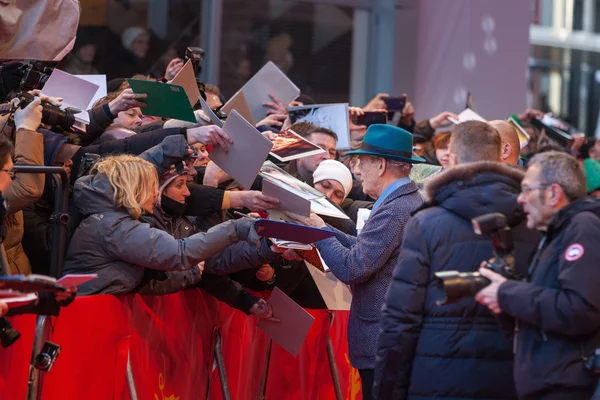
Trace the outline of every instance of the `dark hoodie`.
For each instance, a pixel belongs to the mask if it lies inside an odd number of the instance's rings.
[[[473,231],[471,219],[486,213],[499,212],[505,215],[513,231],[517,268],[523,273],[539,239],[537,232],[526,229],[525,216],[516,200],[520,190],[520,182],[524,174],[520,169],[494,162],[480,162],[456,166],[444,171],[427,183],[425,188],[428,204],[410,219],[405,228],[400,263],[396,269],[383,306],[373,392],[377,399],[477,399],[516,399],[512,373],[513,367],[511,342],[501,331],[492,313],[472,298],[468,298],[454,304],[439,306],[435,303],[444,297],[434,277],[435,272],[453,270],[464,272],[476,272],[482,261],[492,257],[492,245],[490,237],[477,235]]]
[[[52,226],[50,219],[54,205],[54,196],[53,181],[50,174],[46,174],[44,192],[41,198],[32,205],[27,207],[23,210],[24,226],[24,234],[22,242],[23,248],[30,262],[33,273],[48,275],[50,266],[52,239]],[[44,166],[53,166],[56,157],[62,145],[67,142],[67,137],[41,128],[39,132],[43,134],[44,148]],[[78,219],[74,218],[67,226],[69,239],[76,226]]]

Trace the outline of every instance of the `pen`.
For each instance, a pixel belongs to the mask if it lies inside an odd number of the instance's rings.
[[[249,218],[249,219],[253,220],[257,220],[257,218],[255,218],[249,215],[242,213],[238,211],[234,211],[234,215],[236,216]]]

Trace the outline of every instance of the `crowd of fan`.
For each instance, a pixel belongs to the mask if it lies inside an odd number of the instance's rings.
[[[58,104],[60,100],[33,93],[38,98],[24,109],[16,109],[13,122],[6,115],[0,122],[4,134],[0,141],[0,188],[6,208],[2,237],[7,259],[5,274],[49,274],[49,262],[52,249],[52,215],[55,201],[53,181],[43,174],[15,174],[12,164],[56,166],[66,168],[70,181],[68,240],[63,274],[97,273],[99,277],[78,287],[78,295],[139,293],[159,295],[197,287],[237,309],[260,318],[274,319],[270,306],[250,292],[270,290],[277,286],[304,308],[327,308],[304,262],[294,251],[277,247],[269,240],[258,236],[249,218],[234,219],[233,210],[256,213],[278,208],[278,200],[262,194],[260,177],[251,188],[242,188],[209,158],[210,149],[219,146],[226,150],[232,140],[201,111],[196,111],[197,124],[144,115],[144,94],[135,94],[124,79],[109,81],[109,94],[88,111],[90,122],[85,132],[66,135],[50,131],[42,122],[41,100]],[[516,131],[505,121],[450,123],[449,118],[459,118],[449,111],[418,122],[410,101],[392,122],[413,135],[415,154],[447,171],[472,160],[507,164],[516,170],[523,170],[533,155],[549,151],[569,153],[582,161],[586,175],[588,193],[598,196],[600,192],[600,140],[587,145],[582,138],[576,138],[568,149],[559,146],[527,122],[542,113],[529,109],[516,115],[530,136],[529,144],[521,149]],[[363,156],[346,155],[347,151],[336,151],[338,135],[345,134],[307,123],[290,124],[285,105],[275,98],[267,106],[266,117],[255,126],[271,141],[279,130],[290,128],[323,149],[323,153],[282,164],[286,171],[325,194],[329,201],[348,215],[350,219],[323,218],[327,224],[346,234],[356,236],[357,210],[373,208],[376,199],[370,197],[361,178]],[[349,120],[352,149],[359,149],[368,127],[353,125],[354,117],[368,111],[386,111],[385,94],[379,94],[363,107],[350,107]],[[76,289],[72,288],[67,293],[52,297],[41,296],[38,305],[24,309],[11,309],[11,314],[26,311],[55,314],[73,299]],[[215,86],[205,84],[203,95],[212,110],[220,109],[224,100]],[[488,153],[484,144],[478,145],[478,139],[498,135],[499,150]],[[428,200],[436,199],[436,182],[432,181],[427,194]],[[424,230],[438,222],[419,218]],[[293,104],[313,104],[314,100],[304,96]],[[177,72],[171,67],[182,63],[169,63],[167,80]],[[455,153],[449,150],[450,141],[455,140]],[[136,74],[135,79],[153,79]],[[7,311],[0,300],[0,312]],[[523,172],[518,172],[518,185]]]

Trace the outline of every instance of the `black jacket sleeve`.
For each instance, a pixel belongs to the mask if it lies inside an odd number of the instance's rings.
[[[240,284],[232,280],[227,276],[221,276],[210,274],[203,274],[201,281],[196,286],[219,300],[236,309],[240,310],[248,315],[252,306],[259,300],[259,298],[250,294],[244,290]]]
[[[187,206],[184,215],[191,216],[206,216],[215,213],[219,213],[222,211],[223,199],[225,191],[214,187],[189,183],[188,188],[191,194],[186,201]]]
[[[90,122],[87,127],[85,133],[79,135],[80,143],[83,146],[87,146],[94,142],[113,122],[116,117],[110,111],[108,103],[104,104],[104,105],[95,107],[88,111]]]
[[[543,331],[566,336],[588,335],[600,328],[600,277],[600,252],[595,247],[600,236],[600,220],[588,211],[576,215],[567,227],[562,242],[565,248],[557,252],[559,258],[557,275],[558,287],[548,287],[520,281],[508,280],[501,285],[498,291],[498,303],[503,312],[525,323],[538,327]],[[565,253],[572,244],[581,246],[582,255],[574,260],[568,261]]]
[[[420,141],[429,141],[433,138],[435,131],[431,126],[428,119],[427,120],[421,121],[415,125],[412,133],[415,139],[420,139]]]
[[[73,164],[72,170],[76,172],[71,177],[71,183],[73,186],[77,179],[83,157],[85,153],[91,153],[103,156],[113,154],[127,154],[138,155],[151,148],[161,143],[167,137],[173,135],[186,135],[186,128],[170,128],[157,130],[136,135],[122,139],[108,141],[100,144],[81,147],[72,158]]]
[[[379,343],[376,357],[375,376],[373,390],[374,397],[380,400],[406,400],[410,381],[411,369],[422,324],[423,317],[422,312],[425,300],[425,294],[429,277],[430,264],[429,253],[418,219],[414,216],[408,222],[405,228],[404,240],[400,251],[402,255],[401,259],[394,271],[393,278],[387,293],[381,316]]]

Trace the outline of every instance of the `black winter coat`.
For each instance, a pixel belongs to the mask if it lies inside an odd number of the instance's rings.
[[[470,219],[487,213],[499,212],[505,215],[513,231],[517,264],[522,272],[526,270],[528,260],[535,249],[539,235],[525,227],[525,216],[516,201],[523,173],[520,169],[492,162],[479,162],[457,166],[440,173],[426,184],[427,206],[410,219],[405,228],[399,263],[396,268],[383,306],[373,392],[376,399],[409,399],[515,399],[511,340],[505,336],[492,313],[472,298],[466,298],[456,303],[440,306],[435,302],[445,297],[433,273],[442,271],[476,272],[482,261],[491,258],[493,249],[490,237],[475,235]]]
[[[585,400],[590,399],[596,383],[584,366],[584,358],[594,353],[595,349],[600,346],[600,249],[596,247],[600,241],[600,201],[593,199],[580,199],[559,210],[552,220],[543,243],[530,268],[529,282],[507,281],[500,286],[498,293],[498,304],[505,314],[515,317],[518,321],[515,361],[515,383],[520,398]]]

